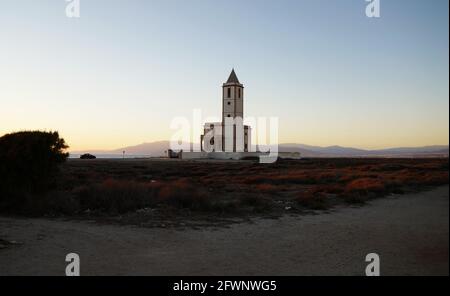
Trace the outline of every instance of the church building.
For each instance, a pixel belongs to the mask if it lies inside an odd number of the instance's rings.
[[[300,159],[300,152],[279,152],[277,142],[265,146],[270,148],[262,150],[260,145],[257,150],[255,145],[252,146],[252,127],[243,124],[244,116],[244,88],[233,69],[228,79],[222,86],[222,114],[220,122],[209,122],[204,124],[203,129],[203,135],[200,136],[200,151],[180,151],[171,155],[169,152],[169,157],[174,158],[174,157],[187,160],[192,159],[239,160],[245,160],[258,158],[260,163],[270,163],[274,162],[279,158]],[[168,151],[173,153],[173,150]]]
[[[201,137],[200,141],[201,145],[201,150],[207,152],[249,152],[251,145],[251,127],[243,124],[244,114],[244,86],[239,81],[238,77],[233,69],[228,79],[222,86],[222,121],[207,123],[204,126],[204,133]]]

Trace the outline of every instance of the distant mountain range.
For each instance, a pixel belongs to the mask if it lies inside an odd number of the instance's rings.
[[[300,152],[303,157],[448,157],[449,153],[449,145],[439,145],[419,147],[404,147],[373,150],[358,149],[349,147],[333,146],[324,147],[293,143],[279,144],[279,152]],[[113,150],[95,150],[71,151],[71,156],[76,157],[80,154],[89,153],[96,155],[122,155],[124,150],[126,155],[159,157],[166,155],[166,152],[169,148],[169,141],[159,141],[157,142],[145,143]]]
[[[440,145],[417,147],[403,147],[371,150],[352,148],[353,147],[332,146],[324,147],[307,145],[301,144],[281,144],[279,147],[279,151],[299,151],[303,157],[448,157],[449,153],[449,145]]]

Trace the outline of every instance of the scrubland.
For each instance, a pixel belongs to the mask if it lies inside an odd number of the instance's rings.
[[[141,222],[156,217],[189,217],[205,215],[209,217],[221,217],[267,215],[280,215],[284,213],[306,213],[316,210],[327,210],[339,205],[362,205],[369,200],[392,194],[399,194],[418,191],[448,183],[448,159],[320,159],[280,160],[273,164],[261,164],[251,161],[235,162],[163,160],[164,159],[69,160],[60,167],[60,172],[51,190],[45,193],[22,196],[20,205],[2,205],[1,212],[35,216],[119,217],[127,223]]]

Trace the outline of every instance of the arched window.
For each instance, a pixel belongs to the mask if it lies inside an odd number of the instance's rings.
[[[231,88],[227,88],[227,97],[230,98],[231,98]]]

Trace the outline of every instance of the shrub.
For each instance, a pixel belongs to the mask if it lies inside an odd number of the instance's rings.
[[[68,156],[68,153],[64,152],[68,147],[63,139],[59,137],[58,132],[25,131],[3,135],[0,139],[0,204],[6,204],[10,207],[21,206],[29,193],[45,193],[55,181],[55,177],[58,170],[58,165],[64,162]]]
[[[342,193],[344,189],[340,186],[335,184],[329,184],[325,185],[318,185],[314,187],[314,191],[317,192],[321,192],[329,194],[340,194]]]
[[[448,171],[444,172],[438,172],[425,174],[421,180],[421,183],[424,185],[435,186],[441,185],[448,184],[449,180],[449,176]]]
[[[377,179],[373,178],[360,178],[355,180],[354,180],[349,183],[345,186],[344,193],[354,193],[365,194],[363,195],[370,193],[383,194],[385,191],[385,186],[383,182]]]
[[[183,180],[177,180],[169,183],[162,187],[159,193],[159,200],[160,202],[180,208],[188,208],[194,210],[204,210],[209,209],[211,205],[210,201],[207,197],[206,193],[187,181]]]
[[[176,208],[187,208],[193,210],[206,210],[210,208],[211,204],[206,194],[195,186],[185,181],[155,182],[139,182],[127,180],[118,180],[110,179],[96,185],[78,187],[74,191],[80,202],[81,209],[114,214],[121,214],[143,208],[163,205],[172,206]]]
[[[242,209],[243,208],[247,207],[251,208],[253,212],[265,212],[269,210],[272,204],[271,200],[263,197],[259,195],[255,194],[246,193],[241,195],[237,197],[238,199],[237,206]]]
[[[134,181],[109,179],[101,183],[89,186],[84,186],[74,189],[74,193],[78,198],[82,210],[89,210],[110,213],[124,213],[146,207],[152,206],[156,204],[156,197],[161,185],[157,183],[139,183]]]
[[[352,181],[348,183],[345,187],[343,192],[341,196],[346,202],[354,204],[358,204],[365,203],[370,195],[380,196],[386,193],[386,188],[383,182],[377,179],[373,178],[360,178]]]
[[[63,191],[52,191],[45,194],[35,195],[31,196],[31,195],[28,196],[28,200],[25,204],[18,212],[22,214],[33,216],[49,215],[53,216],[68,215],[73,215],[78,213],[80,209],[79,205],[79,201],[75,198],[71,192]]]
[[[312,190],[310,190],[299,194],[301,195],[297,198],[297,202],[302,206],[310,209],[317,210],[324,210],[328,208],[329,208],[329,203],[327,198],[325,194],[321,192],[317,192]]]
[[[271,184],[259,184],[255,186],[255,190],[258,192],[267,193],[271,193],[276,192],[280,189],[278,187]]]

